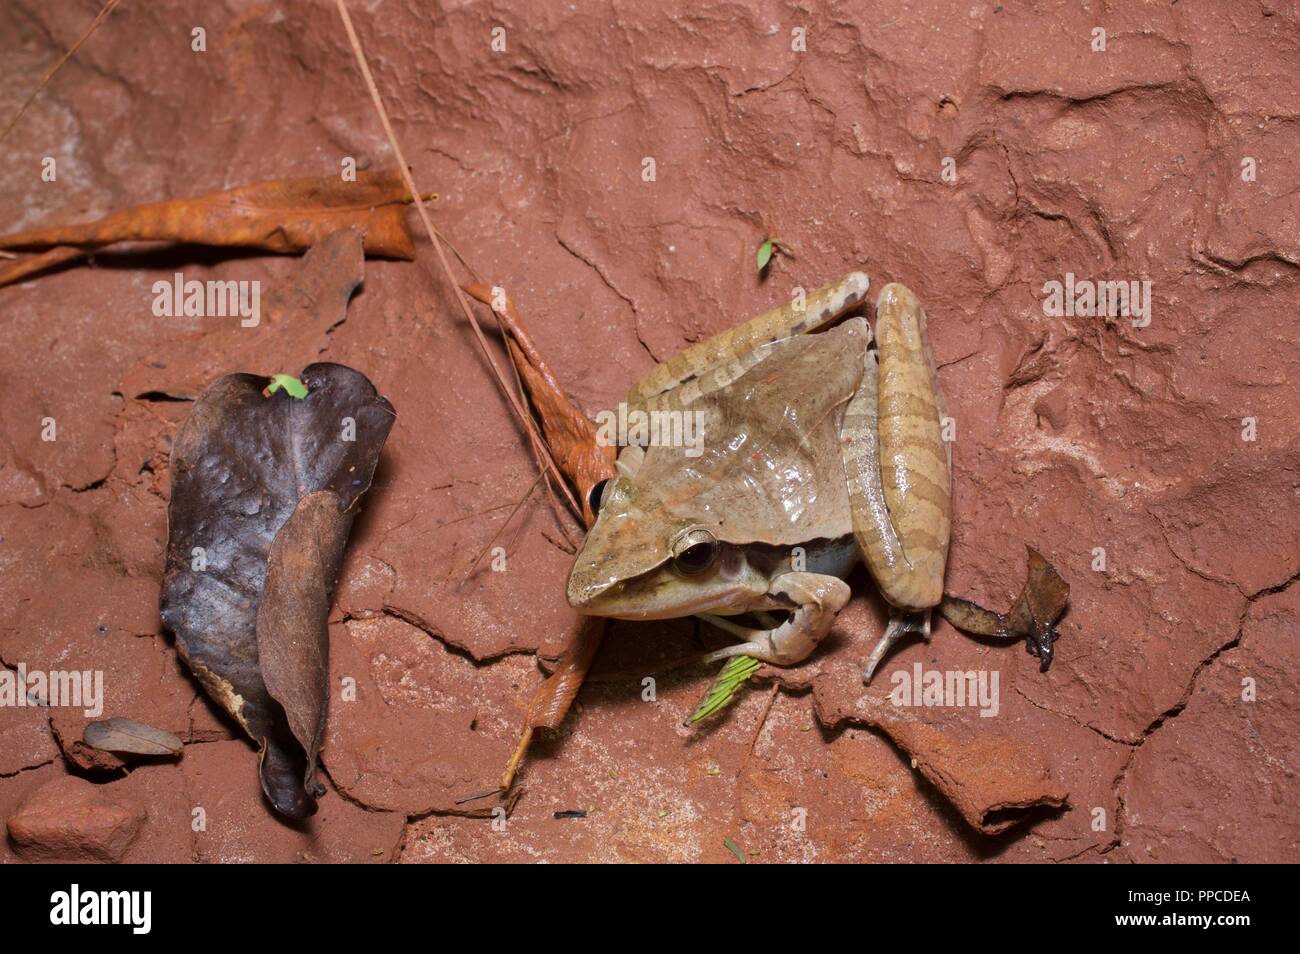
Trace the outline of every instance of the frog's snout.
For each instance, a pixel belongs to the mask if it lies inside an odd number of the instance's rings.
[[[584,564],[580,557],[571,571],[566,588],[566,598],[572,608],[587,615],[601,615],[591,611],[597,600],[614,585],[614,581],[601,579],[593,572],[594,568],[589,564]]]
[[[587,559],[580,553],[570,574],[566,588],[566,598],[571,608],[584,615],[620,618],[642,618],[645,614],[640,611],[640,587],[634,583],[625,582],[620,577],[619,571],[607,561]]]
[[[596,586],[585,580],[575,567],[569,575],[568,587],[564,594],[568,599],[569,605],[579,612],[586,612],[593,602],[606,587]]]

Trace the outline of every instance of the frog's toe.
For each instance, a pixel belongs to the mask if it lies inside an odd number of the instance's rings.
[[[864,667],[863,680],[866,685],[870,683],[875,670],[893,645],[904,636],[915,633],[928,640],[930,634],[931,616],[929,609],[920,613],[897,610],[891,610],[889,622],[884,633],[869,656]]]
[[[795,621],[795,616],[785,623],[772,629],[762,630],[745,627],[727,619],[710,615],[702,615],[701,618],[745,641],[731,645],[710,653],[704,657],[704,662],[709,663],[736,656],[750,656],[769,664],[785,666],[800,662],[816,643],[810,643],[802,654],[793,653],[789,634],[782,631]]]
[[[708,654],[702,659],[706,664],[737,656],[749,656],[765,662],[781,665],[775,660],[770,658],[770,649],[763,643],[753,640],[731,645]],[[716,624],[718,620],[708,617],[701,617]]]

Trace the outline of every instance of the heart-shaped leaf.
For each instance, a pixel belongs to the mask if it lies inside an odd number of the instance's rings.
[[[363,374],[342,365],[321,363],[308,366],[299,377],[309,393],[296,399],[283,389],[264,396],[267,378],[250,374],[227,375],[205,389],[178,433],[173,450],[168,543],[161,616],[176,637],[179,651],[211,696],[230,712],[261,748],[260,772],[264,790],[276,811],[293,818],[310,816],[323,789],[314,774],[325,719],[328,685],[327,614],[344,547],[359,498],[368,488],[396,412]]]

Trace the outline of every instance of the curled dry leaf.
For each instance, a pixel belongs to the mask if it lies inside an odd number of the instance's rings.
[[[83,742],[97,749],[120,754],[126,753],[146,755],[175,755],[181,752],[184,743],[176,736],[165,730],[124,717],[115,717],[87,724],[83,734]]]
[[[271,545],[265,582],[256,622],[258,650],[263,678],[270,695],[282,705],[292,733],[306,753],[309,768],[303,782],[309,789],[313,781],[310,768],[315,765],[324,733],[328,693],[328,613],[331,592],[338,575],[352,516],[344,511],[339,495],[331,490],[321,490],[304,496]]]
[[[305,251],[339,229],[358,228],[365,232],[364,249],[370,255],[412,260],[415,255],[413,239],[405,221],[405,205],[413,200],[396,171],[358,172],[356,181],[343,181],[339,175],[266,181],[194,198],[151,203],[123,210],[89,223],[38,228],[0,236],[0,249],[48,249],[44,254],[16,259],[0,266],[0,287],[118,242],[151,241],[248,248],[284,253]]]
[[[1040,659],[1040,671],[1047,672],[1054,656],[1053,644],[1060,637],[1055,625],[1066,609],[1069,599],[1069,585],[1052,565],[1032,546],[1027,546],[1028,566],[1026,583],[1016,601],[1006,614],[998,613],[961,598],[945,596],[941,606],[941,613],[951,624],[966,632],[997,638],[1025,638],[1028,652]]]
[[[162,596],[162,619],[176,636],[179,651],[210,695],[231,713],[261,749],[260,772],[263,788],[277,812],[296,819],[310,815],[323,788],[315,778],[315,765],[326,712],[328,673],[326,626],[330,598],[358,500],[368,487],[396,413],[362,373],[338,364],[312,364],[299,375],[309,392],[305,399],[295,399],[282,390],[266,398],[267,377],[237,373],[217,380],[200,396],[177,435],[173,452],[168,545]]]
[[[465,291],[481,302],[493,307],[508,333],[509,350],[539,422],[550,454],[565,477],[578,492],[584,523],[589,528],[596,518],[591,503],[592,489],[615,474],[615,448],[598,442],[596,426],[569,400],[529,336],[512,301],[504,293],[482,284],[465,287]],[[603,639],[606,620],[589,616],[561,656],[551,674],[540,684],[531,697],[518,743],[499,784],[500,791],[508,791],[537,728],[558,729],[582,685]]]
[[[531,339],[512,301],[502,292],[484,284],[466,286],[465,291],[477,300],[493,307],[509,335],[508,342],[511,356],[527,391],[529,400],[539,420],[544,439],[556,464],[578,493],[584,523],[590,528],[596,518],[590,500],[592,489],[615,474],[616,448],[597,440],[597,428],[565,395],[557,380]]]

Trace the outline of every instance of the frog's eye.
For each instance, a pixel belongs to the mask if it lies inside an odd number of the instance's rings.
[[[606,500],[611,482],[610,478],[600,481],[591,487],[588,494],[588,503],[593,513],[598,513]]]
[[[700,527],[683,532],[673,544],[673,557],[675,570],[684,575],[695,575],[707,569],[716,561],[719,551],[719,546],[715,537],[707,530]]]

